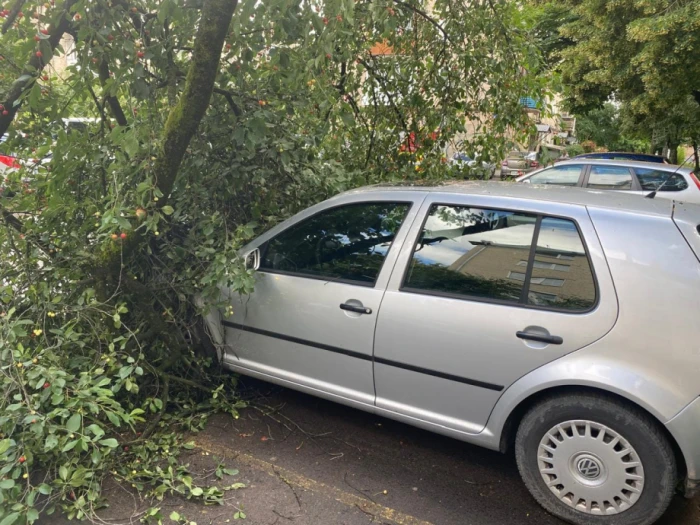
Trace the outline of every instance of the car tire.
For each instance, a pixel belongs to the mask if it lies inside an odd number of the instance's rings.
[[[584,393],[579,395],[565,395],[548,398],[533,406],[522,419],[516,435],[515,451],[518,468],[525,484],[538,503],[553,515],[576,525],[651,525],[665,512],[673,497],[678,476],[675,456],[669,441],[656,421],[640,409],[601,394]]]

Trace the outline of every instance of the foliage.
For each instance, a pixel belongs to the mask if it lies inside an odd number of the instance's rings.
[[[611,103],[606,103],[602,107],[594,109],[585,114],[577,116],[577,137],[582,141],[592,141],[598,147],[602,147],[609,151],[621,151],[648,152],[650,144],[642,139],[634,139],[625,134],[625,123],[617,107]]]
[[[694,142],[700,134],[700,121],[696,118],[700,107],[700,87],[696,80],[700,74],[700,65],[693,55],[700,45],[700,0],[624,0],[613,2],[605,0],[570,0],[554,3],[543,0],[533,0],[533,9],[549,32],[560,61],[556,65],[561,73],[568,104],[574,112],[586,114],[594,111],[613,96],[621,105],[626,116],[628,135],[648,141],[657,146],[669,148],[674,161],[676,147],[683,141]]]
[[[520,11],[506,0],[479,3],[436,1],[428,13],[426,3],[334,0],[328,2],[207,0],[183,3],[172,0],[56,0],[55,4],[16,0],[6,14],[0,53],[6,66],[0,74],[0,134],[9,131],[3,148],[21,158],[22,169],[4,172],[0,235],[0,365],[3,396],[0,400],[0,521],[4,525],[36,521],[39,510],[61,507],[74,517],[91,516],[101,503],[100,483],[107,472],[157,498],[171,492],[209,502],[220,501],[225,487],[198,487],[175,457],[184,445],[181,432],[201,428],[208,412],[238,412],[234,378],[220,372],[217,353],[201,324],[202,312],[219,306],[221,288],[250,293],[255,278],[238,257],[238,248],[261,229],[333,193],[365,183],[386,180],[447,177],[441,147],[466,129],[467,119],[479,132],[471,145],[486,157],[498,157],[502,135],[528,124],[519,100],[541,90],[539,51],[530,43]],[[58,76],[45,67],[65,31],[74,38],[77,63]],[[79,116],[96,120],[83,131],[67,132],[60,119]],[[417,148],[400,151],[410,132],[425,138]],[[369,52],[377,41],[391,48],[391,56]]]

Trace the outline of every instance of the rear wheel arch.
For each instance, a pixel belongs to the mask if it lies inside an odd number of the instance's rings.
[[[630,407],[646,414],[650,419],[654,421],[670,443],[676,459],[680,479],[685,478],[686,461],[678,444],[673,436],[658,418],[642,406],[623,396],[601,388],[585,386],[555,386],[533,393],[524,399],[510,412],[502,429],[500,441],[500,452],[509,453],[514,447],[515,439],[519,425],[523,418],[533,406],[542,401],[555,397],[580,394],[596,394],[601,395],[624,406]]]

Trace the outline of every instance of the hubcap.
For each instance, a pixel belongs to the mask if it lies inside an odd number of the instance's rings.
[[[556,425],[545,434],[538,447],[538,466],[542,477],[547,486],[558,499],[570,507],[582,512],[595,515],[613,515],[626,511],[638,501],[643,491],[645,477],[641,460],[632,445],[618,433],[602,424],[585,420],[573,420]]]

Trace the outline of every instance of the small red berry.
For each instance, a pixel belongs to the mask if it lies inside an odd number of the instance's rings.
[[[114,39],[113,35],[109,34],[107,37],[107,38],[109,41],[113,41]]]
[[[330,53],[327,53],[326,55],[326,59],[331,59],[332,57]]]
[[[41,51],[38,51],[34,54],[38,57],[41,58],[43,55]]]
[[[139,51],[138,53],[137,51],[137,55],[139,58],[143,58],[145,55],[145,53],[143,51]]]
[[[127,238],[127,234],[125,233],[121,233],[120,236],[121,239],[123,240]]]
[[[6,110],[3,110],[2,113],[3,116],[6,116],[10,113]]]
[[[49,33],[50,32],[46,29],[41,29],[40,32],[44,35],[48,35]]]
[[[132,7],[131,10],[132,13],[136,13],[138,12],[138,8],[136,7]]]
[[[40,37],[35,35],[34,38],[35,41],[38,42],[41,40]]]
[[[324,25],[327,25],[329,21],[327,17],[323,17],[323,20],[322,18]]]
[[[341,15],[337,15],[336,18],[337,21],[340,22],[344,19],[342,17]]]
[[[128,452],[129,448],[128,446],[124,446],[123,449],[125,452]]]
[[[116,240],[118,239],[118,235],[116,234],[111,234],[111,238],[112,240]]]
[[[45,382],[43,386],[44,389],[46,389],[50,387],[50,383],[49,382]]]
[[[20,462],[18,463],[22,463],[26,462],[26,458],[23,454],[23,456],[20,456],[18,461]]]
[[[43,75],[42,78],[44,81],[48,81],[49,80],[49,76],[47,75]]]
[[[20,11],[17,15],[18,18],[22,18],[24,16],[23,12]]]

